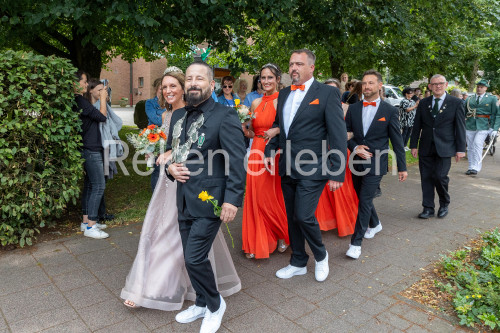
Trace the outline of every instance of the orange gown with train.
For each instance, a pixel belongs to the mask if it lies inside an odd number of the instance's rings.
[[[252,121],[253,130],[255,134],[251,148],[247,170],[246,187],[246,192],[244,201],[242,231],[242,248],[245,253],[253,253],[257,259],[266,258],[277,248],[277,241],[282,238],[289,245],[288,227],[285,206],[281,186],[281,179],[278,174],[278,156],[276,156],[275,164],[276,170],[273,176],[265,169],[263,160],[266,143],[262,136],[273,125],[276,115],[276,111],[273,101],[277,98],[279,93],[277,92],[272,95],[262,97],[262,101],[254,111],[255,117]]]
[[[339,237],[340,235],[341,237],[353,234],[356,222],[358,210],[358,198],[353,186],[352,178],[352,174],[349,168],[347,166],[346,170],[344,183],[341,188],[333,192],[329,190],[328,183],[325,187],[319,200],[315,215],[322,231],[325,231],[337,228]],[[350,154],[348,150],[347,155],[346,166],[349,159]]]

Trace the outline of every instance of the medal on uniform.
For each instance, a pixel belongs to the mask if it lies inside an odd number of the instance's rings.
[[[202,133],[198,138],[198,142],[197,144],[198,148],[201,148],[204,143],[205,139],[205,133]]]

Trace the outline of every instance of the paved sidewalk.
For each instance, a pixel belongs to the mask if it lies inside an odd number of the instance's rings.
[[[452,201],[450,215],[444,219],[419,220],[421,194],[418,167],[410,167],[408,182],[399,184],[395,176],[385,176],[382,186],[383,195],[375,203],[384,228],[373,240],[364,240],[362,257],[357,262],[345,256],[350,237],[339,238],[334,231],[322,233],[330,256],[330,275],[324,283],[314,281],[314,261],[310,260],[307,275],[281,280],[275,277],[275,271],[288,263],[290,250],[285,254],[273,254],[269,260],[247,260],[240,251],[241,209],[237,221],[230,225],[236,248],[231,250],[236,267],[242,280],[243,290],[226,299],[228,306],[220,332],[447,332],[466,331],[456,326],[445,317],[434,314],[422,306],[401,297],[397,294],[419,279],[422,268],[439,259],[440,254],[459,247],[482,231],[499,226],[500,164],[489,155],[482,171],[476,178],[465,176],[466,162],[452,165],[450,190]],[[177,324],[174,319],[175,313],[144,309],[130,309],[123,306],[119,294],[136,252],[141,224],[134,225],[107,229],[111,236],[108,240],[92,240],[79,235],[37,245],[32,248],[13,251],[0,255],[0,333],[9,332],[169,332],[177,331],[198,332],[201,321],[185,325]]]

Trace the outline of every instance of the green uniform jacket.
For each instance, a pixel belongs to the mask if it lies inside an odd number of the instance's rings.
[[[467,104],[470,109],[476,109],[476,117],[471,117],[466,119],[466,129],[470,131],[474,131],[487,130],[493,128],[496,132],[500,126],[500,116],[499,109],[497,105],[497,97],[488,93],[487,92],[478,105],[476,101],[477,97],[476,95],[468,97],[466,104],[466,114],[467,112]],[[477,115],[489,115],[490,118],[477,117]]]

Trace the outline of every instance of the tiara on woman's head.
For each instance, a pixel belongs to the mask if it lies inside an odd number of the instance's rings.
[[[279,70],[275,64],[271,63],[268,63],[264,65],[261,67],[261,70],[267,67],[272,67],[276,69],[277,70]]]
[[[166,68],[163,74],[172,73],[179,72],[177,73],[182,73],[182,70],[179,68],[175,66],[170,66]]]

